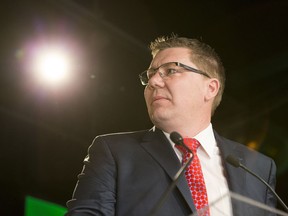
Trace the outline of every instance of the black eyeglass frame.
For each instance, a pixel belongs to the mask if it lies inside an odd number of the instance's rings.
[[[164,65],[173,63],[177,66],[181,67],[189,71],[185,71],[187,72],[192,72],[200,74],[209,78],[211,78],[207,73],[202,71],[189,66],[181,63],[179,62],[169,62],[165,63],[156,68],[155,69],[151,68],[139,74],[140,82],[141,80],[142,85],[147,85],[149,81],[147,74],[149,70],[153,70],[154,71],[154,75],[153,76],[157,73],[158,69]],[[166,76],[164,76],[162,75],[164,74],[160,74],[162,78]],[[180,72],[178,73],[182,73],[184,72]]]

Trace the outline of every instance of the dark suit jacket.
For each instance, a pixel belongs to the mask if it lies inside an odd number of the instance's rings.
[[[84,167],[81,173],[73,195],[73,199],[67,202],[68,210],[67,215],[75,215],[79,216],[90,215],[147,216],[170,184],[181,165],[172,147],[162,131],[157,129],[153,130],[126,133],[122,133],[106,135],[96,137],[93,143],[89,148],[88,154],[84,161]],[[226,163],[224,159],[228,154],[232,154],[242,159],[242,163],[258,174],[273,187],[275,186],[275,176],[276,168],[273,160],[257,152],[250,150],[243,145],[234,142],[221,137],[215,132],[215,138],[220,149],[227,178],[230,190],[237,193],[271,206],[275,206],[275,199],[265,185],[249,174]],[[159,210],[157,215],[170,216],[186,216],[195,212],[195,207],[186,181],[185,176],[181,176],[176,186],[163,205]],[[233,203],[233,207],[234,215],[264,215],[264,214],[240,205]]]

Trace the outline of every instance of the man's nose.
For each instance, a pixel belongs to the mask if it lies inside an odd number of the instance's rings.
[[[163,79],[162,74],[160,71],[158,71],[149,79],[148,84],[148,85],[154,88],[160,87],[164,87],[165,83]]]

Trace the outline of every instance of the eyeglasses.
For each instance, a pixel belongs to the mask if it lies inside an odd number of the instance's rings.
[[[178,62],[170,62],[163,64],[157,68],[150,68],[139,74],[140,82],[141,80],[142,85],[147,85],[149,81],[157,72],[158,71],[161,78],[169,77],[170,76],[177,73],[190,72],[192,72],[200,74],[205,76],[209,78],[211,78],[208,74],[202,71],[183,64]]]

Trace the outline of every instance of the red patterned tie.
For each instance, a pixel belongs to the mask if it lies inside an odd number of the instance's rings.
[[[210,215],[208,205],[208,198],[204,179],[199,159],[197,155],[197,149],[200,145],[199,141],[193,138],[184,138],[183,140],[186,145],[191,149],[194,155],[194,157],[190,165],[185,172],[185,175],[191,192],[194,203],[198,212],[198,215],[205,216],[203,215],[208,216]],[[176,145],[177,148],[182,152],[183,156],[182,164],[183,163],[184,163],[190,158],[190,154],[184,147]]]

